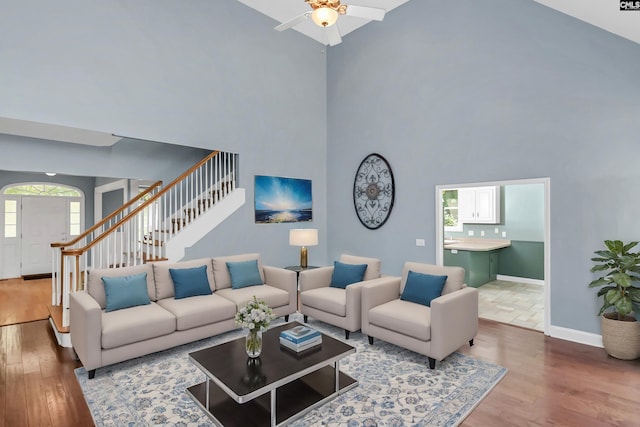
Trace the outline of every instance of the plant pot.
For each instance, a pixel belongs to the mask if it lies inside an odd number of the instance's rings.
[[[633,316],[627,316],[622,320],[617,320],[617,313],[606,313],[601,316],[602,336],[604,347],[607,353],[614,358],[625,360],[633,360],[640,357],[640,323]]]

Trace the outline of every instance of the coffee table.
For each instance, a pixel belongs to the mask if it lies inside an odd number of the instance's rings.
[[[356,348],[322,333],[322,345],[298,353],[280,345],[279,340],[280,331],[299,326],[299,322],[290,322],[263,332],[263,348],[259,358],[251,359],[246,355],[244,337],[240,338],[189,354],[189,359],[206,374],[206,380],[187,389],[188,394],[213,421],[224,426],[279,426],[287,424],[357,385],[357,381],[339,370],[339,360],[354,352]]]

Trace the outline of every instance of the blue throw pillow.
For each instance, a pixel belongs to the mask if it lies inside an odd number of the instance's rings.
[[[237,289],[250,286],[258,285],[262,285],[263,283],[258,266],[258,260],[248,260],[250,261],[232,262],[226,262],[231,278],[232,289]]]
[[[105,311],[108,312],[131,307],[150,304],[150,300],[147,288],[147,272],[134,275],[115,277],[102,277],[106,296],[106,300]]]
[[[404,289],[401,296],[401,300],[408,301],[428,306],[430,307],[431,301],[441,295],[448,276],[437,276],[409,271]]]
[[[169,269],[170,274],[174,285],[174,289],[175,299],[180,299],[194,296],[205,295],[211,295],[212,293],[209,283],[206,271],[207,267],[203,265],[199,267],[180,269]]]
[[[362,281],[368,265],[366,264],[350,264],[342,263],[338,261],[334,261],[334,268],[331,280],[330,286],[345,289],[348,285]]]

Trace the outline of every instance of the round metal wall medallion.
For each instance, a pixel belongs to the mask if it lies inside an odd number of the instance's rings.
[[[353,194],[354,205],[356,213],[361,223],[366,227],[370,229],[376,229],[382,226],[387,220],[393,207],[395,190],[393,174],[391,168],[385,158],[378,154],[372,153],[367,156],[361,163],[357,170],[354,181]]]

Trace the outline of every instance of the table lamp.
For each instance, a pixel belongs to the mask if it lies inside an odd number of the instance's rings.
[[[313,246],[318,244],[318,229],[291,229],[289,237],[289,244],[293,246],[301,246],[300,257],[300,267],[305,268],[308,266],[307,255],[307,250],[306,246]]]

